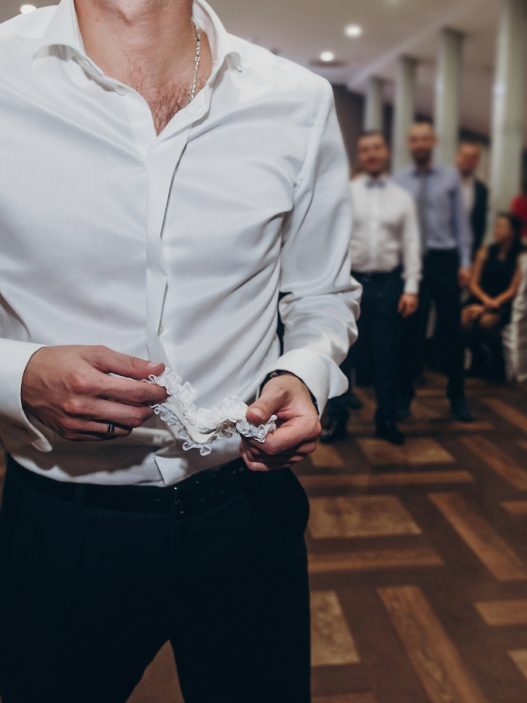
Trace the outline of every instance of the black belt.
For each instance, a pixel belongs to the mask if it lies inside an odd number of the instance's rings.
[[[391,277],[400,276],[402,273],[402,267],[398,266],[390,271],[384,272],[380,271],[370,272],[366,272],[352,271],[351,273],[353,277],[360,281],[361,280],[381,280],[386,279]]]
[[[169,513],[176,516],[188,517],[209,511],[242,494],[246,478],[249,472],[242,460],[238,459],[217,468],[205,470],[191,476],[172,486],[164,487],[133,485],[103,485],[58,481],[26,469],[9,456],[7,464],[9,478],[19,481],[36,491],[56,499],[86,506],[120,511],[148,513]]]

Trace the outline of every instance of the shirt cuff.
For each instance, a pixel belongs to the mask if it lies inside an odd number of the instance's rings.
[[[50,452],[52,447],[48,440],[30,421],[23,409],[21,397],[21,388],[23,375],[29,361],[33,354],[45,345],[2,339],[0,343],[0,385],[2,389],[0,400],[0,421],[4,420],[10,424],[15,425],[17,431],[24,435],[34,448],[42,452]]]
[[[418,295],[419,291],[419,281],[416,279],[406,279],[404,286],[404,293],[409,294]]]
[[[462,252],[460,257],[461,263],[461,268],[471,268],[472,264],[471,256],[470,252]]]
[[[314,352],[304,349],[295,349],[284,354],[266,368],[263,378],[273,371],[280,370],[289,371],[303,381],[315,399],[321,416],[329,398],[339,396],[346,392],[348,385],[348,381],[337,365],[332,360],[324,358]]]

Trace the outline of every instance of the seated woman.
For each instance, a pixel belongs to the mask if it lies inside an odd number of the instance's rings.
[[[462,322],[473,357],[471,375],[487,374],[493,381],[505,381],[505,368],[501,336],[501,330],[511,319],[512,302],[519,288],[521,281],[521,271],[519,263],[519,257],[522,251],[520,222],[513,214],[503,212],[497,216],[494,233],[494,243],[481,248],[476,257],[469,286],[472,295],[462,311]]]

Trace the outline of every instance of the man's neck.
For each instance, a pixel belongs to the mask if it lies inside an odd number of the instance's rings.
[[[375,180],[381,179],[385,176],[385,172],[383,169],[382,171],[378,171],[372,172],[365,171],[365,175],[369,178]]]
[[[187,80],[193,64],[192,60],[195,42],[195,36],[192,21],[192,0],[75,0],[76,9],[81,33],[87,54],[110,76],[127,84],[142,83],[146,76],[160,86],[177,77]]]

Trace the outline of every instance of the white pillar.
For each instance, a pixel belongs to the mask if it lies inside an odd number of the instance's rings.
[[[365,117],[364,124],[365,130],[375,130],[382,131],[384,126],[383,111],[384,111],[383,96],[384,80],[377,77],[370,77],[367,84]]]
[[[491,207],[494,212],[500,209],[508,209],[511,200],[521,189],[522,159],[525,111],[524,107],[525,93],[524,87],[526,62],[525,43],[527,8],[527,0],[503,0],[500,17],[497,44],[497,52],[493,98],[492,150],[491,159]]]
[[[438,70],[435,91],[435,125],[438,138],[438,144],[436,152],[437,159],[440,163],[452,165],[454,162],[459,138],[460,106],[461,76],[462,72],[463,34],[451,29],[446,29],[441,32],[441,39]]]
[[[398,61],[394,105],[394,120],[392,146],[393,152],[393,169],[395,173],[409,164],[410,160],[407,144],[408,130],[415,116],[417,61],[412,58],[403,56]]]

